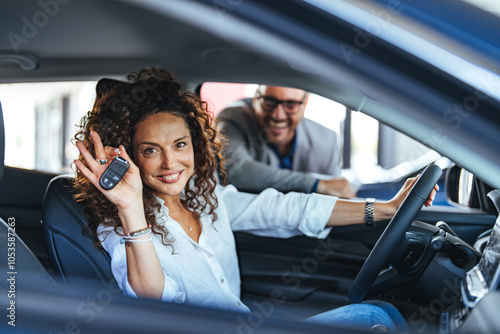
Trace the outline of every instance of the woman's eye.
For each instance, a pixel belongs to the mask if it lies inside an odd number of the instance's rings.
[[[180,142],[176,144],[176,148],[182,148],[186,146],[187,144],[184,142]]]
[[[157,152],[157,149],[155,148],[148,148],[144,150],[144,153],[147,154],[153,154]]]

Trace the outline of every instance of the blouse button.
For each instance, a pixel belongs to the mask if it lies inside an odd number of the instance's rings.
[[[222,283],[224,283],[225,280],[223,278],[219,281]]]

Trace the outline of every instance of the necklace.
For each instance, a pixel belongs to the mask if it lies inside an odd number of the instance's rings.
[[[180,223],[181,224],[185,226],[190,230],[188,231],[193,231],[193,226],[192,228],[191,224],[187,224],[182,221],[183,216],[185,217],[187,216],[181,213],[178,217],[178,219],[176,219],[174,218],[175,221]],[[179,207],[179,212],[183,212],[182,211]]]
[[[188,227],[189,230],[192,231],[192,227],[191,226],[186,224],[183,222],[179,220],[179,222],[187,227]]]

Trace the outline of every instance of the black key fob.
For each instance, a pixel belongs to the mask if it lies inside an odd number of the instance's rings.
[[[99,183],[102,188],[106,190],[109,190],[115,187],[116,185],[122,178],[128,170],[129,166],[128,162],[124,159],[118,156],[110,163],[110,164],[101,176]]]

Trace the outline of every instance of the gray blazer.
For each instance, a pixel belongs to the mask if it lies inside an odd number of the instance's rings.
[[[219,130],[229,139],[225,152],[228,176],[227,181],[243,191],[252,192],[259,192],[267,188],[274,188],[283,192],[295,191],[307,193],[311,192],[317,177],[309,174],[316,173],[336,177],[340,175],[340,157],[337,136],[335,132],[311,120],[304,118],[297,128],[297,145],[293,160],[292,170],[279,169],[279,159],[275,152],[268,144],[262,131],[258,126],[251,103],[251,99],[245,99],[234,103],[219,113],[217,117],[219,121]]]

